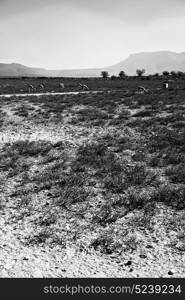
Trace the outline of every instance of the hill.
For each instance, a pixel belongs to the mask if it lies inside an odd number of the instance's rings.
[[[161,51],[157,52],[146,52],[134,54],[132,54],[125,60],[119,63],[108,68],[109,73],[116,73],[120,71],[120,70],[124,70],[128,75],[132,75],[135,74],[136,69],[140,68],[144,68],[146,70],[147,74],[161,73],[165,70],[170,71],[174,70],[175,71],[185,71],[185,52],[181,53],[177,53],[166,51]]]
[[[101,68],[91,69],[78,69],[56,70],[50,70],[39,68],[33,68],[25,66],[20,64],[14,63],[8,64],[0,63],[0,77],[11,76],[37,76],[60,77],[96,77],[100,76],[101,71],[104,70],[108,71],[110,75],[117,74],[123,69],[128,75],[134,75],[137,68],[142,68],[146,69],[147,74],[161,73],[165,70],[170,71],[174,70],[177,71],[181,71],[185,72],[185,52],[179,53],[172,52],[168,51],[159,51],[157,52],[144,52],[140,53],[132,54],[126,59],[119,63],[111,66]]]

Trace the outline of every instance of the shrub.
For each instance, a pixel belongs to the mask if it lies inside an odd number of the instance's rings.
[[[107,234],[105,234],[107,233],[103,234],[99,237],[95,239],[91,242],[90,247],[92,247],[96,250],[98,250],[103,253],[106,254],[110,254],[114,252],[112,251],[114,251],[116,247],[115,247],[113,238]]]
[[[145,205],[151,201],[152,201],[153,189],[139,189],[134,187],[130,187],[127,191],[126,195],[126,199],[125,204],[128,208],[132,210],[135,209],[140,209],[144,207]]]
[[[185,164],[179,164],[179,165],[167,168],[166,173],[166,174],[170,179],[171,182],[176,183],[181,183],[185,184]]]
[[[50,143],[42,141],[34,142],[36,141],[23,140],[19,140],[11,144],[5,144],[3,148],[4,156],[7,157],[11,157],[16,155],[23,156],[34,156],[43,155],[50,151],[52,149],[52,145]]]
[[[138,162],[138,163],[125,169],[125,176],[128,186],[133,185],[148,185],[156,182],[156,175],[153,171],[147,170],[146,165],[143,163]]]
[[[121,171],[121,167],[117,160],[116,155],[112,152],[108,150],[106,146],[102,143],[95,143],[91,144],[88,144],[84,146],[80,146],[77,155],[77,160],[78,164],[79,162],[84,166],[93,168],[97,171],[96,174],[100,176],[104,174],[105,173],[111,172],[112,173],[116,173]]]
[[[185,186],[183,185],[167,184],[163,184],[165,185],[162,185],[157,189],[153,195],[153,201],[160,202],[162,202],[177,209],[181,209],[185,208]]]

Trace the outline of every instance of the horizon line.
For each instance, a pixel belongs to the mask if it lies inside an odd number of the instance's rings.
[[[18,65],[19,65],[31,68],[43,69],[49,71],[63,71],[80,70],[89,70],[108,68],[115,65],[120,63],[121,62],[122,62],[131,56],[140,54],[153,53],[159,53],[163,52],[177,54],[181,54],[185,53],[185,51],[178,52],[170,50],[158,50],[156,51],[144,51],[132,53],[127,56],[122,60],[118,62],[115,62],[114,64],[102,67],[86,67],[68,68],[64,68],[66,69],[61,68],[57,69],[53,68],[47,68],[43,66],[44,67],[39,66],[35,66],[27,64],[28,63],[13,62],[4,62],[0,61],[0,64],[13,65],[13,64]]]

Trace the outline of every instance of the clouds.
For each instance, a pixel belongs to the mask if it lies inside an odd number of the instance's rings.
[[[10,15],[14,16],[20,14],[25,13],[36,12],[45,8],[46,7],[52,7],[56,6],[60,10],[64,9],[67,7],[73,10],[80,11],[88,13],[92,13],[100,15],[105,15],[109,18],[121,21],[127,23],[131,26],[134,25],[147,24],[159,19],[159,18],[163,18],[176,17],[185,15],[185,1],[183,0],[116,0],[0,0],[0,14],[1,18],[5,18]]]
[[[139,24],[149,23],[154,21],[160,18],[176,17],[185,15],[185,0],[154,0],[156,1],[150,0],[68,0],[68,3],[79,8],[94,11],[97,13],[107,14],[110,18],[119,19],[130,24],[130,25]]]
[[[60,4],[60,1],[58,0],[0,0],[0,14],[1,18],[5,18],[9,16],[14,16],[19,15],[23,13],[28,14],[26,13],[37,12],[38,10],[42,10],[44,7],[51,6],[52,6],[56,4]],[[63,2],[62,0],[61,3]]]

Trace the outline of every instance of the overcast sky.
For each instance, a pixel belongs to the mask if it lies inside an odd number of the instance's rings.
[[[185,52],[185,0],[71,0],[0,0],[0,62],[17,62],[30,66],[54,69],[83,68],[108,66],[117,63],[126,58],[129,54],[146,51],[154,51],[167,50],[179,52]]]

